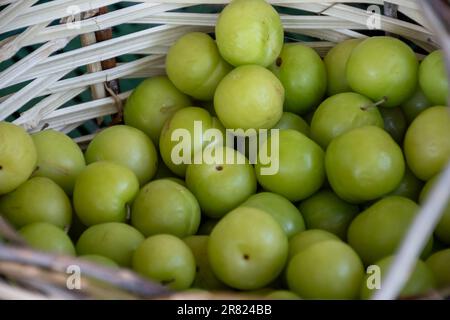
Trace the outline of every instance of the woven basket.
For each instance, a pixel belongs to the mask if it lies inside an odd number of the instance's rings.
[[[164,73],[165,54],[172,43],[183,34],[193,31],[212,32],[219,12],[228,1],[220,0],[146,0],[126,1],[134,5],[126,5],[117,0],[59,0],[49,1],[27,0],[0,0],[0,121],[6,120],[22,126],[32,133],[48,128],[68,133],[80,144],[88,143],[99,128],[122,122],[122,104],[140,79]],[[444,1],[425,1],[422,5],[412,0],[349,0],[345,1],[315,0],[272,0],[272,4],[279,10],[285,29],[287,41],[300,41],[316,50],[322,57],[338,42],[351,38],[360,38],[387,33],[408,41],[416,50],[419,60],[429,52],[441,47],[450,55],[450,38],[443,19],[450,21],[450,15],[440,17],[435,14],[445,14],[445,10],[436,10],[433,5],[443,5]],[[167,296],[164,288],[146,281],[127,270],[114,271],[74,259],[36,252],[23,246],[12,229],[2,221],[0,229],[3,237],[9,239],[14,245],[0,244],[0,275],[0,298],[77,298],[102,297],[125,298]],[[450,167],[444,173],[434,192],[423,208],[401,248],[384,288],[380,293],[379,298],[394,298],[405,281],[403,276],[409,269],[432,231],[450,191]],[[102,280],[102,285],[97,281],[86,282],[89,290],[81,294],[65,289],[66,267],[75,262],[87,270],[90,277]],[[211,298],[210,294],[193,294],[199,298]],[[213,296],[223,298],[237,297],[233,295]],[[111,291],[111,285],[118,289]]]

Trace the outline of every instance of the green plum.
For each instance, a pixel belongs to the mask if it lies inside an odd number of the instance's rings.
[[[402,41],[396,38],[385,36],[368,37],[353,49],[346,66],[346,75],[348,83],[352,90],[366,96],[376,102],[384,100],[383,106],[388,107],[393,107],[398,106],[408,99],[414,92],[416,88],[418,77],[418,61],[412,49]]]
[[[135,271],[152,280],[157,281],[175,290],[184,290],[189,288],[195,279],[196,271],[196,264],[194,256],[188,246],[180,239],[172,235],[162,234],[152,236],[143,241],[136,250],[133,255],[132,264]]]
[[[417,204],[411,200],[407,198],[396,196],[390,196],[380,200],[364,211],[355,218],[350,225],[348,231],[348,242],[360,256],[366,265],[371,264],[382,258],[392,254],[396,251],[412,222],[419,208]],[[425,249],[423,250],[422,255],[424,257],[428,255],[432,247],[432,238],[430,238]]]
[[[384,128],[399,145],[401,145],[403,141],[405,133],[408,127],[406,119],[400,107],[389,108],[381,107],[380,112],[384,121]]]
[[[241,206],[257,208],[264,211],[272,216],[281,226],[288,238],[290,238],[296,234],[305,230],[305,223],[301,213],[289,200],[277,194],[268,192],[263,192],[250,196]]]
[[[195,234],[199,228],[201,214],[199,205],[197,200],[191,192],[185,187],[173,181],[167,179],[153,180],[141,189],[133,203],[131,211],[131,223],[137,229],[146,237],[157,234],[164,233],[182,237]]]
[[[263,67],[255,65],[247,65],[238,67],[225,76],[218,86],[214,96],[214,105],[216,113],[221,123],[228,129],[242,129],[246,130],[250,128],[257,129],[269,129],[275,125],[281,118],[283,110],[284,93],[285,91],[282,84],[275,75]]]
[[[433,273],[435,279],[437,288],[448,288],[450,285],[450,248],[433,253],[426,261],[426,263]]]
[[[447,107],[439,106],[435,106],[427,109],[418,115],[409,127],[406,133],[404,143],[404,151],[407,163],[414,175],[423,180],[428,180],[441,171],[450,159],[450,126],[450,115]]]
[[[400,148],[390,136],[387,132],[378,127],[372,126],[366,126],[351,130],[334,139],[330,144],[327,149],[325,157],[325,164],[328,180],[333,190],[339,197],[348,202],[357,203],[376,199],[394,190],[399,184],[403,177],[405,169],[405,164],[402,152]]]
[[[136,128],[147,134],[152,140],[155,145],[158,145],[161,131],[164,124],[175,112],[185,107],[192,105],[192,101],[189,97],[178,90],[165,75],[151,78],[145,80],[138,85],[127,99],[124,110],[124,120],[125,124]]]
[[[327,92],[328,96],[332,96],[339,93],[352,91],[347,81],[346,74],[346,68],[347,62],[353,50],[363,39],[349,39],[339,43],[335,46],[328,52],[324,58],[324,63],[326,68],[327,78]]]
[[[423,182],[416,177],[406,165],[405,169],[405,173],[403,178],[400,183],[395,190],[387,195],[395,195],[405,197],[417,202],[420,193],[423,187]]]
[[[423,92],[419,87],[413,95],[400,106],[407,121],[409,125],[422,111],[431,106],[431,102],[426,98]]]
[[[449,81],[447,77],[443,50],[436,50],[428,55],[421,63],[419,69],[419,84],[425,95],[433,105],[447,105],[449,94]]]
[[[231,64],[235,66],[254,64],[260,65],[266,67],[272,63],[280,53],[283,45],[284,35],[283,28],[280,17],[275,9],[264,0],[234,0],[223,9],[216,24],[215,31],[218,47],[221,55]]]
[[[137,247],[145,240],[144,236],[136,229],[124,223],[112,222],[109,223],[99,224],[88,228],[79,238],[76,245],[76,250],[79,255],[99,255],[110,259],[121,266],[127,267],[131,266],[132,256]]]
[[[35,249],[56,254],[75,256],[75,249],[73,243],[65,232],[60,228],[52,224],[42,222],[38,222],[27,225],[19,230],[19,233],[30,246]]]
[[[307,122],[301,117],[293,113],[289,112],[283,112],[281,119],[279,121],[273,128],[282,130],[287,129],[292,129],[297,131],[303,134],[308,137],[310,136],[310,128]]]
[[[296,294],[291,291],[285,290],[276,290],[271,292],[265,296],[266,299],[277,300],[300,300],[301,298]]]
[[[169,78],[176,87],[181,91],[199,100],[212,100],[217,86],[222,79],[232,68],[220,55],[216,43],[208,34],[199,32],[192,32],[184,35],[177,40],[170,48],[167,54],[166,63],[166,71]]]
[[[63,229],[70,227],[72,216],[72,209],[70,201],[63,189],[50,179],[43,177],[35,177],[30,179],[21,185],[14,191],[4,196],[0,197],[0,212],[7,218],[9,222],[17,228],[20,228],[32,223],[45,222],[52,224]]]
[[[141,131],[132,127],[124,125],[118,125],[107,128],[96,135],[87,148],[85,156],[88,164],[103,160],[115,162],[129,168],[135,173],[141,186],[153,178],[156,172],[158,161],[157,151],[151,139]]]
[[[290,289],[304,299],[355,299],[358,295],[362,280],[364,276],[364,270],[363,265],[359,257],[351,247],[344,243],[339,241],[330,240],[328,241],[322,241],[312,245],[295,255],[290,261],[287,270],[287,281]]]
[[[326,149],[330,142],[335,138],[353,129],[365,126],[376,126],[384,129],[383,119],[378,109],[371,100],[357,93],[349,92],[337,94],[328,98],[322,102],[314,113],[311,123],[311,136],[313,140]]]
[[[137,178],[133,172],[126,167],[112,162],[104,161],[98,161],[87,166],[79,175],[75,183],[73,198],[74,209],[83,224],[89,226],[96,224],[108,222],[125,222],[127,211],[127,204],[133,201],[139,190],[139,183]]]
[[[339,241],[341,240],[334,234],[324,230],[318,229],[311,229],[299,233],[293,236],[289,241],[289,251],[288,260],[292,259],[296,254],[319,242],[332,240]]]
[[[34,171],[33,176],[44,177],[50,178],[60,186],[68,195],[72,195],[75,181],[80,172],[86,167],[85,159],[79,146],[68,136],[63,133],[49,129],[33,134],[32,138],[37,150],[37,169]]]
[[[359,208],[356,206],[348,203],[341,199],[334,193],[328,190],[323,190],[313,195],[309,198],[300,203],[299,208],[303,215],[308,229],[322,229],[334,234],[345,241],[348,227],[353,219],[359,212]]]
[[[244,290],[253,290],[261,288],[274,281],[283,269],[288,253],[288,239],[279,224],[268,214],[260,209],[245,207],[238,207],[222,218],[214,228],[209,238],[208,249],[209,260],[214,274],[226,284],[234,288]]]
[[[80,259],[85,260],[89,262],[93,262],[94,263],[102,266],[114,268],[118,268],[119,267],[118,264],[109,258],[107,258],[103,256],[92,254],[87,254],[89,255],[84,255],[79,257]]]
[[[288,129],[279,131],[279,141],[275,141],[279,146],[279,155],[271,155],[277,157],[279,164],[278,171],[272,175],[265,175],[262,170],[269,165],[261,163],[262,155],[272,144],[273,135],[264,142],[262,149],[259,150],[258,160],[255,166],[258,181],[264,189],[281,195],[292,201],[298,201],[308,197],[320,189],[325,179],[324,160],[324,152],[316,143],[304,135],[294,130]]]
[[[0,195],[11,192],[28,179],[36,167],[37,161],[37,151],[32,139],[23,128],[7,122],[0,122]]]

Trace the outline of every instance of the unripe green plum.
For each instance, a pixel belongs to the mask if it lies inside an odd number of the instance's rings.
[[[141,186],[152,179],[156,172],[158,161],[157,151],[151,139],[141,131],[132,127],[124,125],[118,125],[107,128],[96,135],[87,148],[85,156],[88,164],[98,161],[111,161],[127,167],[135,173]]]
[[[332,240],[339,241],[341,240],[334,234],[324,230],[318,229],[311,229],[299,233],[293,236],[289,241],[289,251],[288,260],[292,259],[296,254],[319,242]]]
[[[426,261],[426,263],[433,273],[434,277],[436,281],[436,288],[448,288],[450,285],[450,248],[433,253]]]
[[[184,35],[177,40],[169,49],[166,60],[166,71],[169,78],[176,87],[181,91],[199,100],[212,100],[217,86],[222,79],[232,68],[220,55],[216,43],[208,34],[199,32],[192,32]]]
[[[118,264],[109,258],[107,258],[103,256],[92,254],[87,254],[89,255],[84,255],[79,257],[79,258],[102,266],[114,268],[118,268],[119,267]]]
[[[70,227],[72,216],[72,207],[69,199],[63,190],[54,182],[48,178],[40,177],[34,177],[22,184],[14,191],[4,196],[0,197],[0,212],[7,218],[9,222],[17,228],[20,228],[32,223],[45,222],[52,224],[63,229]]]
[[[297,131],[303,134],[308,137],[310,137],[310,128],[307,122],[301,117],[293,113],[289,112],[283,112],[282,116],[278,123],[272,128],[274,129],[278,129],[282,130],[287,129],[292,129]]]
[[[388,133],[378,127],[372,126],[366,126],[349,131],[334,139],[330,144],[327,149],[325,157],[325,164],[328,180],[333,190],[339,197],[348,202],[355,203],[359,203],[375,199],[392,191],[398,186],[404,176],[405,166],[402,151]]]
[[[86,167],[85,159],[79,146],[69,137],[63,133],[49,129],[33,134],[32,138],[36,147],[38,158],[36,171],[34,171],[33,176],[49,178],[58,184],[68,195],[72,195],[75,181],[80,172]]]
[[[189,288],[195,279],[195,271],[196,265],[194,256],[188,246],[180,239],[172,235],[162,234],[152,236],[143,241],[136,250],[133,255],[133,269],[139,273],[153,281],[157,281],[175,290],[184,290]]]
[[[139,190],[139,183],[137,178],[133,172],[126,167],[112,162],[104,161],[99,161],[88,165],[79,175],[74,186],[73,202],[75,211],[83,224],[87,226],[108,222],[124,222],[126,218],[127,204],[133,201]]]
[[[387,195],[395,195],[405,197],[410,199],[416,202],[418,201],[419,195],[423,187],[423,182],[416,177],[406,165],[405,169],[405,173],[402,180],[395,190]]]
[[[127,99],[124,110],[124,120],[125,124],[136,128],[147,134],[152,140],[155,145],[158,145],[161,131],[164,124],[176,111],[185,107],[192,105],[192,101],[189,97],[178,90],[165,75],[151,78],[145,80],[138,85]]]
[[[263,67],[255,65],[245,65],[235,69],[225,76],[218,86],[214,96],[214,105],[218,118],[225,127],[231,129],[269,129],[275,125],[281,118],[283,110],[284,93],[284,89],[281,83],[275,75]]]
[[[366,96],[376,102],[386,99],[382,106],[389,107],[393,107],[398,106],[408,99],[415,91],[418,77],[418,61],[413,51],[410,47],[400,40],[392,37],[382,36],[368,38],[357,45],[353,50],[347,62],[346,71],[347,80],[352,90]]]
[[[0,122],[0,195],[11,192],[28,179],[36,167],[37,159],[37,151],[32,139],[23,128],[7,122]]]
[[[135,227],[146,237],[157,234],[163,233],[183,237],[195,234],[199,228],[201,214],[199,205],[197,200],[191,192],[185,187],[173,181],[167,179],[153,180],[141,189],[133,203],[131,211],[131,223]]]
[[[324,64],[320,57],[315,50],[307,46],[296,43],[285,44],[279,56],[270,68],[280,80],[285,90],[285,95],[284,110],[299,114],[305,114],[319,104],[326,91],[327,81],[326,69]]]
[[[407,163],[413,173],[421,180],[428,180],[441,171],[450,159],[450,114],[447,107],[440,106],[436,106],[427,109],[418,115],[409,127],[406,133],[404,143],[404,151]]]
[[[99,224],[88,228],[80,237],[76,245],[76,250],[79,255],[98,255],[103,256],[112,260],[119,265],[127,267],[131,266],[132,256],[137,247],[145,240],[144,236],[136,229],[124,223],[111,222],[109,223]]]
[[[235,66],[255,64],[265,67],[269,66],[276,58],[282,49],[284,37],[283,27],[279,16],[276,10],[264,0],[234,0],[224,8],[219,16],[215,29],[216,38],[218,47],[221,54],[229,63]]]
[[[432,106],[430,101],[426,98],[423,92],[419,87],[413,95],[400,106],[405,116],[408,123],[409,124],[424,110],[429,107]]]
[[[65,232],[60,228],[51,224],[43,222],[30,224],[20,229],[19,233],[30,246],[35,249],[56,254],[66,255],[75,256],[75,249],[73,243]]]
[[[429,99],[433,105],[447,105],[449,94],[449,81],[447,77],[443,50],[436,50],[428,55],[421,63],[419,69],[419,84],[425,95]]]
[[[383,119],[378,109],[371,100],[359,94],[351,92],[345,92],[329,97],[320,104],[313,116],[311,123],[311,138],[325,149],[333,139],[353,129],[370,125],[384,128]]]
[[[399,145],[401,145],[403,141],[405,133],[408,127],[406,119],[400,107],[388,108],[382,107],[379,109],[384,121],[384,128]]]

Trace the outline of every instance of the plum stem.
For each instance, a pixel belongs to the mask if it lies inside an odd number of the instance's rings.
[[[361,110],[366,111],[370,109],[378,106],[386,102],[388,99],[385,95],[383,98],[378,101],[371,104],[366,105],[361,107]]]

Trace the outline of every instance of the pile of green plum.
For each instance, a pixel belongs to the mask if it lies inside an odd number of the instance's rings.
[[[175,290],[239,291],[275,299],[345,299],[370,298],[376,290],[367,285],[371,275],[365,269],[377,264],[383,278],[401,241],[435,181],[450,159],[450,119],[448,107],[449,83],[445,73],[443,53],[439,50],[430,53],[421,62],[409,46],[397,38],[382,36],[342,41],[330,50],[323,60],[307,43],[284,43],[283,27],[278,12],[264,0],[234,0],[224,8],[217,21],[214,36],[198,32],[186,33],[170,47],[166,61],[166,75],[149,78],[140,83],[126,101],[123,124],[103,129],[91,141],[84,153],[74,141],[60,132],[46,130],[30,135],[20,127],[6,122],[0,122],[0,211],[33,248],[59,254],[72,255],[114,268],[124,267]],[[178,143],[174,136],[179,128],[192,134],[187,154],[190,159],[208,146],[208,129],[274,129],[279,129],[279,170],[270,176],[261,173],[266,164],[250,162],[246,155],[228,146],[220,147],[240,162],[178,163],[172,158]],[[399,297],[415,296],[450,285],[450,202]],[[202,124],[200,132],[193,132],[198,121]]]

